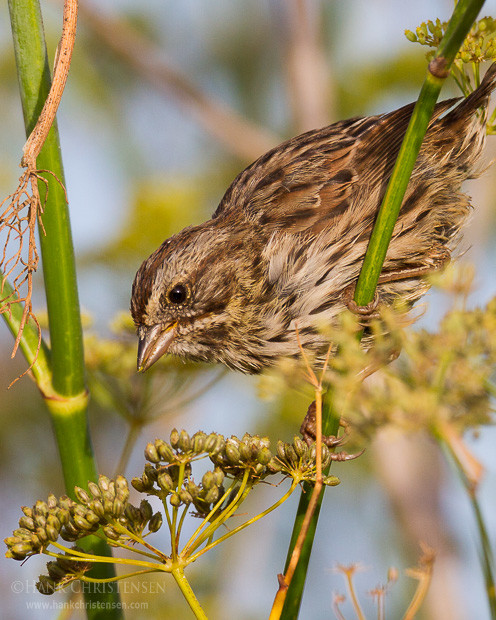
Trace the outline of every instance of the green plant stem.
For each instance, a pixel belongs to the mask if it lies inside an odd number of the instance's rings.
[[[483,516],[477,497],[473,493],[469,495],[476,521],[480,539],[480,560],[483,572],[489,606],[492,620],[496,620],[496,587],[494,559],[492,552],[491,544]]]
[[[87,394],[84,381],[85,376],[81,326],[74,255],[58,134],[54,123],[37,161],[37,167],[53,174],[44,173],[48,185],[38,182],[41,201],[45,211],[42,217],[45,234],[40,230],[40,243],[48,311],[51,349],[50,363],[51,375],[50,390],[39,384],[50,414],[59,450],[67,493],[74,497],[74,485],[85,487],[88,480],[96,480],[97,476],[87,421]],[[27,136],[35,125],[50,88],[51,79],[45,42],[41,12],[38,0],[8,0],[20,91]],[[88,618],[122,618],[117,589],[109,588],[103,592],[85,592]],[[110,556],[110,548],[95,536],[82,540],[81,545],[103,556]],[[115,576],[114,568],[111,564],[94,569],[93,578],[110,578]],[[22,343],[23,353],[28,351]]]
[[[211,509],[207,516],[204,517],[200,524],[184,546],[182,552],[181,551],[183,558],[186,554],[191,555],[190,547],[195,544],[203,529],[212,523],[214,516],[218,511],[221,512],[221,507],[226,500],[226,499],[230,497],[232,491],[236,485],[236,480],[232,480],[229,486]],[[211,531],[207,537],[207,539],[212,537],[215,532],[216,527],[211,530]],[[216,519],[221,525],[222,515]],[[231,501],[228,505],[232,505]]]
[[[282,612],[280,617],[287,620],[297,618],[302,599],[305,582],[316,530],[324,493],[321,492],[317,506],[312,518],[296,569],[286,595]],[[313,485],[309,483],[304,483],[294,524],[284,570],[286,572],[312,495]],[[323,396],[322,411],[322,433],[326,436],[332,435],[337,436],[339,429],[340,414],[333,406],[331,389]],[[327,475],[331,466],[323,470],[323,475]]]
[[[53,126],[37,161],[39,168],[49,170],[59,178],[60,184],[50,175],[46,175],[48,186],[48,198],[43,216],[44,234],[40,231],[40,240],[49,322],[51,350],[51,393],[43,393],[46,403],[51,414],[61,456],[67,492],[71,494],[76,484],[84,486],[90,478],[95,480],[96,476],[86,418],[87,395],[84,380],[84,365],[81,327],[74,260],[68,209],[63,188],[64,180],[57,129]],[[40,9],[37,0],[9,0],[14,46],[27,136],[32,131],[48,93],[51,84]],[[42,204],[47,197],[45,183],[38,183]]]
[[[197,559],[203,554],[220,544],[229,538],[235,535],[247,527],[252,525],[269,514],[285,502],[291,495],[294,491],[297,485],[297,484],[294,480],[286,493],[278,500],[268,508],[227,533],[218,539],[213,540],[213,531],[207,542],[206,546],[192,555],[187,560],[188,564],[191,563]],[[185,557],[184,550],[181,555]]]
[[[479,544],[480,560],[486,588],[486,592],[491,620],[496,620],[496,592],[495,563],[490,540],[482,513],[476,494],[473,482],[468,479],[463,466],[448,440],[446,441],[441,432],[435,432],[434,436],[448,457],[453,463],[467,494],[473,509],[479,535]]]
[[[373,300],[375,291],[400,209],[418,154],[442,86],[448,74],[452,63],[459,49],[484,3],[484,0],[459,0],[448,25],[446,33],[429,67],[403,141],[382,203],[372,233],[355,291],[355,301],[360,306],[364,306]]]
[[[102,563],[117,563],[123,565],[130,565],[144,567],[148,570],[151,570],[165,572],[171,572],[171,570],[164,569],[164,565],[156,562],[149,562],[141,560],[128,558],[118,558],[102,557],[102,556],[90,553],[89,554],[79,553],[75,554],[73,550],[53,542],[53,546],[66,551],[65,555],[46,550],[43,552],[46,556],[75,561],[82,560],[85,562],[97,564]],[[115,575],[110,579],[115,580]],[[106,578],[101,579],[106,581]]]
[[[187,580],[181,567],[177,567],[172,570],[172,574],[174,578],[195,616],[198,620],[207,620],[207,617],[195,595],[188,581]]]
[[[364,306],[373,300],[391,237],[418,154],[442,86],[457,53],[484,3],[484,0],[458,0],[444,36],[427,73],[403,141],[384,197],[371,236],[355,291],[354,300],[360,306]],[[296,618],[300,607],[310,555],[323,496],[322,493],[295,573],[287,593],[281,617],[287,620]],[[323,434],[337,434],[340,414],[333,408],[329,390],[323,404]],[[287,568],[304,516],[311,494],[311,488],[309,484],[302,494],[296,517],[286,563]]]
[[[252,488],[254,486],[249,482],[249,470],[244,471],[243,478],[235,496],[223,510],[221,510],[219,516],[209,521],[208,526],[197,536],[195,540],[191,538],[188,542],[183,551],[188,550],[189,553],[193,553],[204,541],[211,537],[216,530],[231,517],[231,516],[244,500]],[[207,522],[207,518],[202,521],[202,526]]]
[[[56,391],[63,396],[74,396],[85,391],[82,335],[74,255],[68,208],[64,189],[65,182],[56,123],[54,123],[37,160],[37,169],[49,171],[53,174],[42,173],[48,184],[38,183],[42,206],[48,194],[49,198],[42,219],[46,235],[40,230],[40,243],[47,301],[52,357],[53,385]],[[9,0],[14,46],[26,133],[28,137],[36,123],[51,86],[51,80],[48,56],[46,51],[40,6],[37,0]]]
[[[129,416],[128,419],[128,428],[126,437],[115,473],[115,475],[124,474],[132,452],[132,450],[143,427],[142,421]]]
[[[49,409],[58,441],[60,432],[64,436],[64,426],[69,425],[69,429],[66,433],[68,439],[61,441],[60,454],[62,463],[69,461],[74,450],[79,450],[80,443],[86,443],[86,437],[80,437],[73,433],[71,421],[74,417],[66,418],[63,408],[67,406],[67,402],[59,402],[53,388],[50,358],[50,350],[42,338],[38,352],[39,335],[38,328],[31,318],[25,326],[20,344],[20,348],[31,367],[31,373],[37,385],[44,397]],[[4,312],[2,315],[12,334],[16,337],[23,312],[21,304],[13,303],[10,307],[10,312]],[[80,542],[82,547],[93,551],[99,555],[110,557],[111,553],[107,543],[95,536],[91,536]],[[107,565],[93,570],[91,574],[98,578],[107,579],[112,578],[116,575],[113,566]],[[73,491],[75,484],[81,485],[80,479],[86,481],[89,477],[83,478],[88,473],[83,467],[71,468],[71,477],[75,480],[70,487]],[[4,295],[9,295],[14,292],[8,281],[3,280],[3,287]],[[94,602],[98,597],[87,596]],[[80,429],[82,424],[77,424],[74,429]],[[78,464],[84,464],[84,459],[79,459]],[[89,614],[89,616],[98,618],[97,614]],[[56,411],[57,406],[61,408],[61,412]],[[114,617],[119,618],[120,614]],[[91,457],[91,453],[87,456]]]

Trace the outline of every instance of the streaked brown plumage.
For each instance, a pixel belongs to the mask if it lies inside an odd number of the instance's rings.
[[[344,291],[356,282],[374,221],[413,108],[413,103],[385,115],[350,119],[296,137],[271,150],[238,175],[226,193],[210,221],[185,229],[165,241],[140,267],[133,285],[131,310],[139,335],[138,367],[144,371],[166,351],[192,359],[218,362],[250,374],[276,363],[281,357],[299,355],[295,328],[296,324],[303,347],[320,355],[329,347],[317,326],[328,323],[345,308]],[[496,82],[496,64],[490,67],[480,87],[463,102],[453,98],[437,105],[413,172],[382,272],[433,267],[446,255],[470,209],[469,197],[460,191],[462,182],[478,173],[475,167],[485,141],[486,105]],[[428,290],[428,284],[418,276],[381,283],[378,288],[380,303],[389,304],[399,295],[412,305]]]

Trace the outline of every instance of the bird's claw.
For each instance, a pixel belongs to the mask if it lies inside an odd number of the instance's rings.
[[[379,318],[379,314],[377,310],[380,301],[379,294],[375,292],[373,300],[364,306],[359,306],[354,299],[355,288],[355,284],[353,283],[345,288],[342,294],[342,298],[347,308],[353,313],[365,320],[375,319]]]
[[[304,441],[309,445],[315,442],[316,436],[316,405],[314,400],[309,407],[304,419],[300,427],[300,432]],[[322,436],[322,443],[331,449],[341,446],[346,442],[350,433],[349,423],[340,418],[340,425],[344,430],[344,435],[340,437],[332,435],[326,436]],[[337,461],[341,459],[333,459]]]

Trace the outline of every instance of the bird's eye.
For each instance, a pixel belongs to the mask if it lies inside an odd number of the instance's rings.
[[[186,300],[187,296],[187,288],[183,285],[180,284],[175,286],[170,290],[168,294],[168,298],[171,303],[177,304],[181,304]]]

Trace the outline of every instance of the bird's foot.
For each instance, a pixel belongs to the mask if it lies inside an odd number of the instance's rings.
[[[412,267],[389,271],[382,273],[379,278],[378,284],[388,283],[396,281],[422,277],[440,270],[444,268],[450,261],[451,257],[450,251],[446,248],[442,247],[443,248],[435,248],[431,251],[429,256],[431,263],[430,265],[424,265],[416,267]]]
[[[309,445],[315,442],[316,436],[316,404],[314,400],[310,406],[300,428],[300,432],[305,442]],[[322,436],[322,441],[329,449],[334,449],[343,445],[347,440],[350,433],[350,429],[348,423],[341,418],[340,425],[344,430],[344,436],[338,437],[333,435],[327,436]],[[360,453],[354,454],[350,454],[344,451],[336,452],[331,453],[331,460],[336,461],[345,461],[354,459],[359,457],[363,453],[363,449]]]
[[[397,281],[418,278],[440,270],[445,267],[451,258],[450,251],[446,248],[440,248],[438,249],[433,249],[430,256],[431,264],[415,267],[411,267],[384,272],[379,276],[378,284],[385,284]],[[365,323],[370,320],[379,318],[379,313],[377,310],[380,302],[380,298],[376,289],[373,300],[364,306],[358,305],[354,299],[355,289],[356,284],[352,283],[343,290],[342,299],[349,310],[360,317]]]
[[[342,298],[345,304],[350,311],[365,321],[373,319],[378,319],[380,315],[377,311],[380,300],[377,291],[375,292],[373,300],[364,306],[358,305],[354,299],[355,285],[354,283],[343,289]]]

